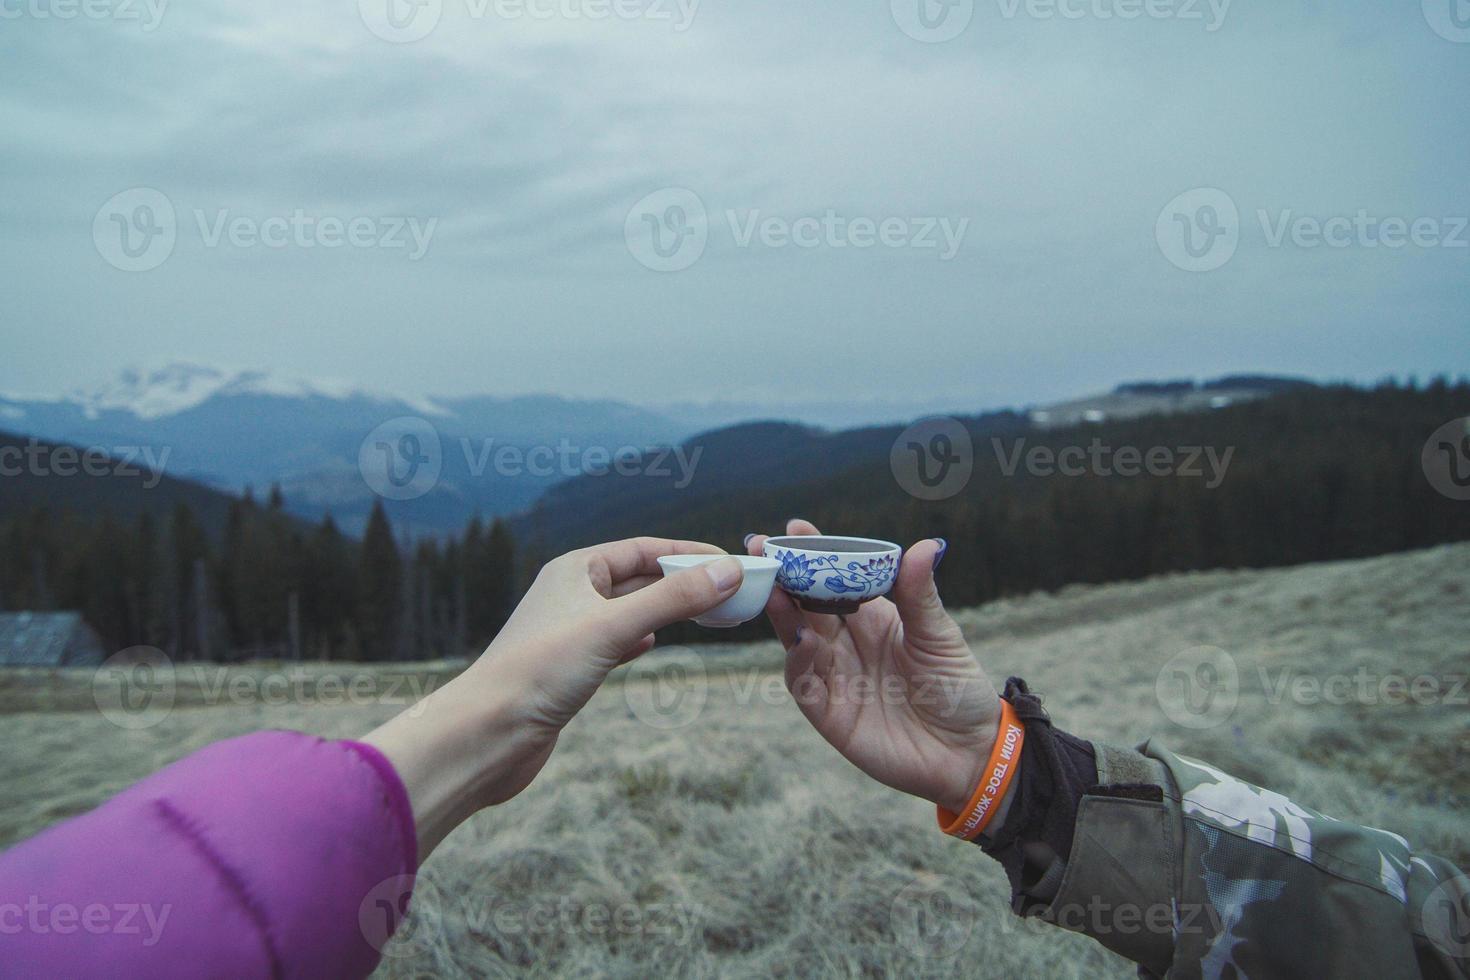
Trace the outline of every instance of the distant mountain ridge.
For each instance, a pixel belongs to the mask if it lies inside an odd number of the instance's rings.
[[[369,390],[345,383],[296,381],[250,370],[237,371],[177,362],[150,371],[128,370],[109,383],[61,397],[0,396],[0,426],[19,434],[80,446],[112,447],[142,445],[169,448],[169,473],[233,492],[280,483],[291,511],[313,521],[329,510],[348,533],[360,533],[376,497],[357,466],[363,441],[383,422],[404,417],[423,419],[438,435],[444,471],[434,487],[416,499],[385,502],[394,523],[418,532],[458,531],[475,511],[492,516],[524,510],[549,486],[575,473],[524,471],[506,475],[479,468],[488,448],[541,446],[638,450],[683,439],[693,430],[677,420],[627,403],[550,396],[433,398]]]
[[[439,478],[421,497],[384,501],[394,524],[412,534],[457,532],[472,513],[493,516],[524,514],[517,524],[525,532],[558,536],[568,523],[609,527],[656,516],[658,508],[697,506],[706,487],[736,488],[801,482],[883,455],[911,415],[898,415],[886,424],[841,425],[842,420],[887,417],[920,409],[920,403],[839,404],[691,403],[652,409],[610,399],[572,399],[552,395],[431,397],[373,390],[345,382],[294,380],[263,372],[178,362],[151,369],[127,369],[105,384],[59,397],[0,396],[0,427],[21,435],[80,446],[168,448],[168,474],[233,493],[280,484],[290,511],[313,522],[329,511],[348,534],[361,533],[376,496],[359,469],[359,455],[368,436],[383,422],[406,417],[421,420],[438,439]],[[1164,413],[1198,411],[1257,398],[1309,382],[1265,376],[1239,376],[1196,384],[1190,381],[1134,382],[1100,395],[1015,412],[961,413],[1003,430],[1027,424],[1046,428]],[[680,445],[703,452],[697,483],[665,498],[660,477],[645,473],[633,482],[581,476],[589,451],[638,458],[646,448]],[[499,467],[497,451],[536,449],[564,454],[554,467]],[[802,421],[748,421],[748,417],[771,418],[800,411]],[[810,424],[813,419],[834,423],[828,429]]]
[[[529,511],[512,519],[518,537],[554,550],[583,545],[602,537],[639,533],[639,529],[677,524],[726,523],[706,510],[729,514],[751,507],[755,498],[780,491],[797,492],[802,486],[836,482],[836,475],[859,469],[886,470],[894,442],[907,426],[903,423],[835,431],[779,421],[742,424],[695,435],[682,446],[686,458],[698,460],[695,474],[681,483],[676,473],[658,477],[642,466],[633,476],[587,475],[551,487]],[[1009,410],[956,416],[977,446],[992,438],[1138,419],[1210,411],[1259,400],[1280,392],[1313,388],[1310,382],[1266,376],[1233,376],[1210,381],[1133,382],[1103,394],[1017,411]],[[842,490],[833,486],[832,498],[843,500]]]

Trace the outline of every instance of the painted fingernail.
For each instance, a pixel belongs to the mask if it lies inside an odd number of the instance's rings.
[[[792,647],[793,649],[801,644],[803,635],[802,627],[798,626],[795,632],[794,641]]]
[[[719,592],[724,592],[733,588],[739,583],[742,576],[742,566],[738,559],[730,557],[706,563],[702,566]]]
[[[933,569],[937,570],[946,553],[948,545],[944,538],[935,538],[939,546],[938,550],[933,560]]]
[[[756,532],[752,532],[745,535],[743,539],[743,546],[748,547],[751,540],[756,536]]]

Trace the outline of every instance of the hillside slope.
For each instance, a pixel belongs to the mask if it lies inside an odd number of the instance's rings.
[[[1081,937],[1016,920],[1006,911],[1004,876],[983,854],[938,835],[931,807],[874,784],[840,759],[804,722],[779,683],[780,648],[770,641],[741,646],[662,650],[619,672],[565,733],[544,774],[521,797],[473,819],[449,838],[425,866],[416,898],[414,941],[391,949],[378,976],[736,975],[954,977],[985,963],[984,975],[1069,978],[1132,977],[1132,967]],[[1464,865],[1470,858],[1462,814],[1470,794],[1470,714],[1453,688],[1470,673],[1470,544],[1371,559],[1266,571],[1189,573],[1129,584],[1080,587],[958,611],[957,617],[992,675],[1022,674],[1043,694],[1058,725],[1090,737],[1127,744],[1151,736],[1340,817],[1391,829]],[[89,673],[0,673],[0,740],[27,748],[0,758],[0,847],[91,805],[174,758],[216,739],[266,727],[293,727],[335,737],[355,737],[396,711],[394,705],[205,704],[219,677],[180,674],[180,706],[153,728],[121,732],[91,710]],[[1181,726],[1158,699],[1158,679],[1175,655],[1205,643],[1228,653],[1239,673],[1232,711],[1207,728]],[[1438,701],[1315,703],[1290,693],[1365,674],[1371,680],[1429,677],[1441,685]],[[292,667],[292,676],[398,676],[403,668]],[[263,680],[271,667],[232,668],[228,675]],[[432,667],[420,677],[425,685],[443,680]]]
[[[161,519],[168,516],[178,504],[187,504],[203,527],[211,534],[222,533],[234,495],[173,475],[172,456],[167,446],[141,445],[113,446],[114,456],[93,456],[89,473],[80,460],[85,447],[53,443],[0,431],[0,453],[5,453],[6,471],[0,478],[0,519],[19,517],[41,507],[55,515],[69,513],[87,522],[105,514],[126,523],[145,513]]]

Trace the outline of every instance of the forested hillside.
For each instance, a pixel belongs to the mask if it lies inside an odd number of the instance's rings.
[[[288,514],[277,488],[262,505],[249,494],[238,499],[187,481],[145,473],[133,476],[99,460],[90,473],[70,464],[68,447],[45,444],[34,465],[0,476],[0,610],[79,609],[113,651],[138,644],[161,648],[177,659],[267,657],[378,660],[456,656],[485,643],[498,630],[515,596],[515,549],[505,525],[472,519],[462,534],[411,542],[397,539],[381,506],[374,508],[361,541],[343,534],[329,516],[314,527]],[[36,441],[13,439],[0,444],[25,447]]]
[[[342,533],[329,518],[312,527],[288,515],[278,490],[263,505],[164,477],[151,488],[118,476],[7,477],[0,481],[0,609],[80,608],[115,649],[144,642],[183,657],[295,656],[379,660],[458,655],[478,649],[493,635],[540,562],[574,546],[639,534],[697,538],[737,550],[745,532],[779,530],[789,516],[803,516],[832,531],[909,541],[939,535],[951,542],[941,575],[946,600],[959,606],[1069,584],[1127,580],[1180,570],[1274,566],[1368,556],[1470,539],[1470,504],[1440,494],[1427,479],[1419,457],[1430,434],[1452,419],[1470,415],[1470,384],[1300,388],[1214,410],[1047,429],[1011,412],[962,420],[973,444],[973,474],[961,491],[944,500],[921,501],[904,490],[891,467],[889,452],[901,428],[875,428],[832,434],[783,423],[753,423],[707,434],[681,448],[688,468],[646,457],[626,475],[584,476],[559,488],[513,525],[472,520],[463,533],[408,541],[376,506],[361,541]],[[1123,475],[1125,451],[1144,459],[1157,450],[1168,453],[1169,471]],[[1074,476],[1041,464],[1069,453],[1086,462]],[[686,626],[673,634],[683,640],[709,639],[713,634]]]
[[[726,483],[725,471],[762,466],[760,443],[731,447],[710,440],[694,479],[683,489],[651,476],[582,478],[560,494],[575,506],[558,507],[556,494],[515,527],[535,553],[551,553],[596,539],[641,533],[699,538],[736,550],[746,532],[780,530],[788,517],[802,516],[835,532],[910,541],[940,535],[951,543],[941,572],[946,600],[965,605],[1062,585],[1133,579],[1178,570],[1274,566],[1368,556],[1470,538],[1470,504],[1440,495],[1427,480],[1419,457],[1428,436],[1451,419],[1470,415],[1470,385],[1436,382],[1426,386],[1385,384],[1370,391],[1346,386],[1289,390],[1270,398],[1194,414],[1160,415],[1046,431],[1012,414],[963,420],[974,445],[974,473],[962,492],[944,501],[917,500],[900,486],[890,467],[889,448],[901,430],[868,430],[869,459],[839,472],[805,475],[798,482]],[[1113,455],[1126,447],[1144,454],[1159,446],[1173,453],[1174,474],[1126,476],[1091,468],[1076,476],[1031,471],[1023,460],[1035,449],[1091,448],[1095,443]],[[1197,475],[1180,472],[1195,447]],[[1227,464],[1215,480],[1210,454]],[[599,493],[619,506],[591,506]],[[824,437],[810,436],[815,452]]]

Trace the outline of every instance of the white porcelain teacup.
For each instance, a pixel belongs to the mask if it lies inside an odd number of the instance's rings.
[[[792,596],[804,610],[825,613],[847,613],[856,611],[860,604],[888,593],[895,581],[902,552],[901,546],[892,542],[874,539],[826,535],[817,536],[798,535],[769,538],[764,544],[763,553],[781,564],[775,580],[781,589]]]
[[[742,584],[733,596],[694,620],[699,625],[717,628],[731,628],[753,619],[763,611],[774,585],[780,562],[772,558],[742,555],[691,554],[663,556],[657,559],[665,577],[689,568],[728,557],[738,558],[743,568]]]

